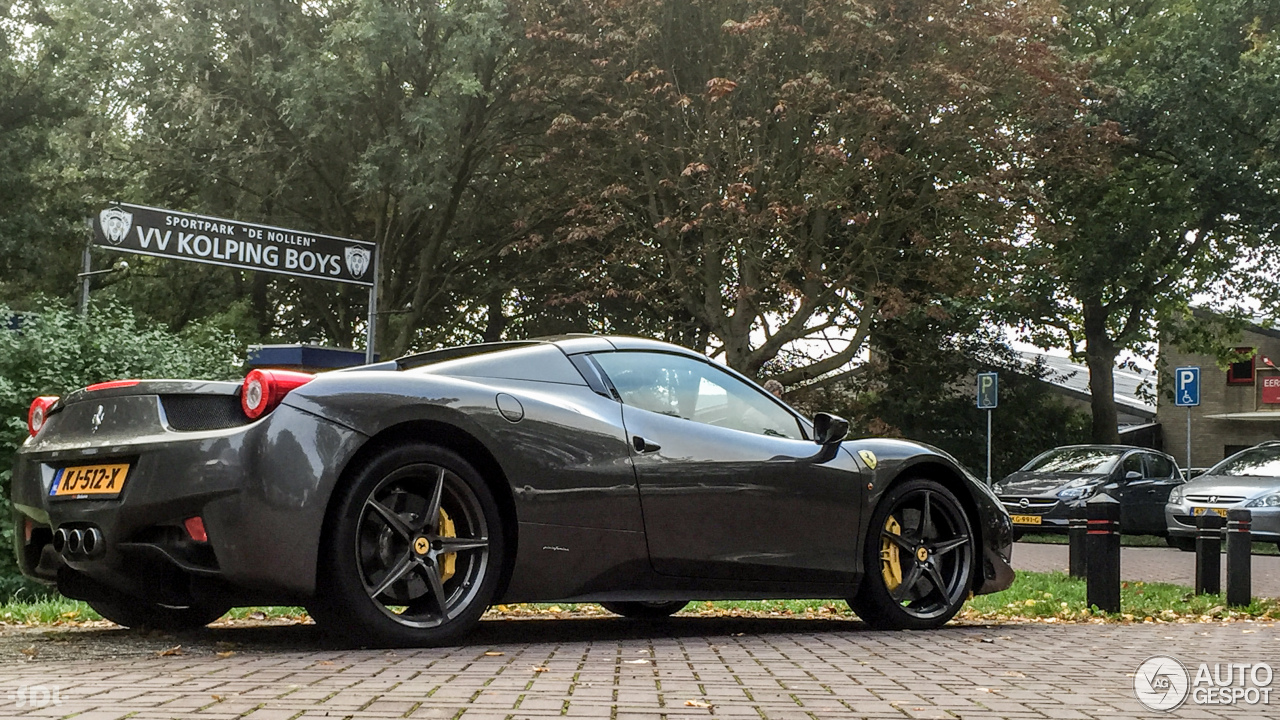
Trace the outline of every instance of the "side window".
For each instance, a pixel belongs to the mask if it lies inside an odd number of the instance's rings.
[[[757,434],[796,439],[803,439],[799,425],[794,417],[760,390],[705,362],[675,354],[619,351],[593,355],[627,405],[654,412],[721,427]]]
[[[1126,475],[1130,472],[1136,472],[1146,478],[1144,470],[1142,458],[1142,453],[1136,452],[1125,457],[1122,468],[1122,472]]]
[[[1168,458],[1160,455],[1148,454],[1146,457],[1148,469],[1148,476],[1154,478],[1171,478],[1174,474],[1174,465]]]

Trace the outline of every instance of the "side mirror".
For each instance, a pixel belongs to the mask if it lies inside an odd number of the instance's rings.
[[[1127,481],[1139,480],[1143,478],[1142,473],[1135,471],[1129,471],[1125,473],[1124,479]]]
[[[823,446],[839,444],[848,435],[849,427],[848,421],[838,416],[827,413],[817,413],[814,417],[814,438],[816,443]]]

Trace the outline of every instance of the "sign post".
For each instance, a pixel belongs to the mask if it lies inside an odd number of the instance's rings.
[[[359,285],[370,288],[366,360],[372,363],[375,338],[377,270],[376,244],[365,241],[129,204],[116,204],[101,211],[92,220],[94,245],[116,251],[147,255]]]
[[[989,487],[992,483],[992,412],[998,405],[998,375],[994,372],[977,374],[977,408],[987,410],[987,457],[986,480]]]
[[[1175,407],[1187,407],[1186,444],[1186,478],[1190,479],[1192,463],[1191,437],[1191,408],[1200,405],[1200,368],[1196,366],[1185,366],[1176,368],[1175,373]]]

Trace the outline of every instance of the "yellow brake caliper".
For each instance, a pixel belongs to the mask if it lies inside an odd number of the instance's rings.
[[[456,573],[456,559],[457,553],[449,553],[442,556],[440,567],[442,583],[450,579]],[[456,531],[454,523],[442,507],[439,512],[440,516],[440,524],[439,535],[442,537],[456,537]]]
[[[896,589],[902,582],[902,570],[899,555],[899,547],[893,542],[887,538],[881,538],[881,544],[880,555],[883,578],[887,589],[892,590]],[[884,531],[894,535],[901,535],[901,524],[891,515],[885,522]]]

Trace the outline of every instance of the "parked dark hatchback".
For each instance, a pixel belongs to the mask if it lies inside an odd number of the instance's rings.
[[[996,484],[994,489],[1011,515],[1017,535],[1029,532],[1066,533],[1072,508],[1080,506],[1094,495],[1105,492],[1121,502],[1121,524],[1123,533],[1166,535],[1164,507],[1172,490],[1183,483],[1182,475],[1174,459],[1169,455],[1148,449],[1122,445],[1080,445],[1055,448],[1040,455]]]

